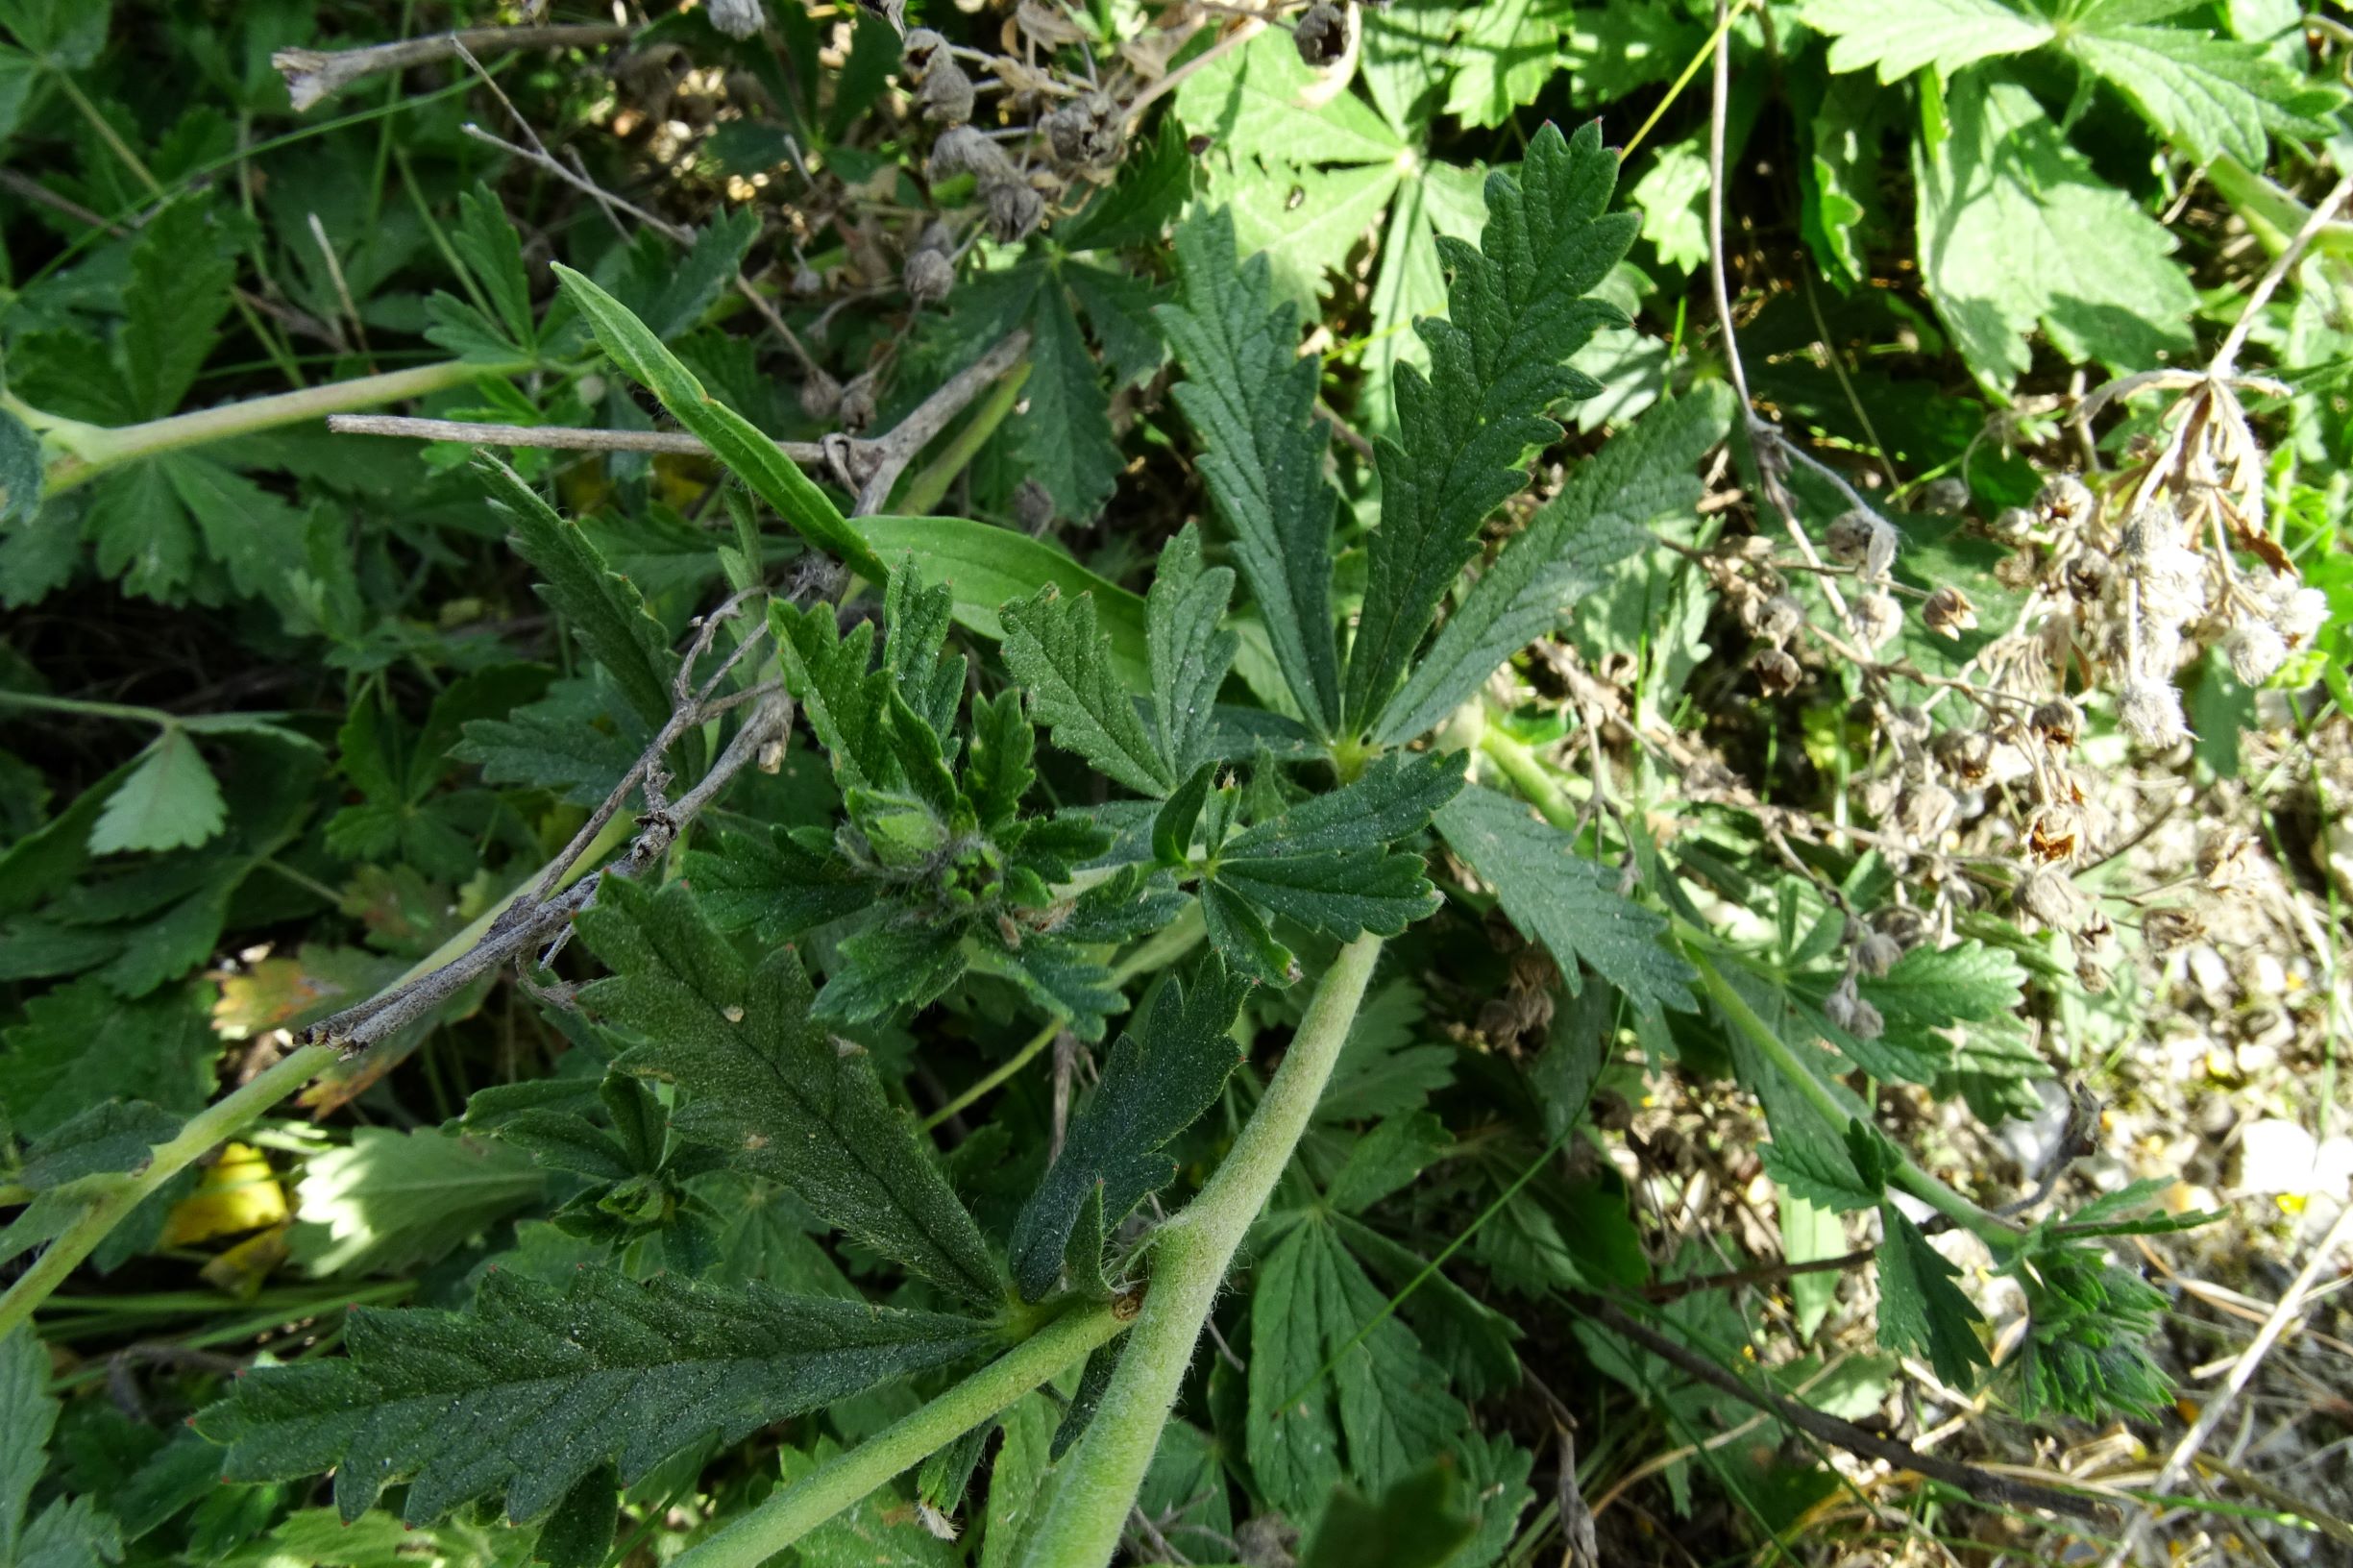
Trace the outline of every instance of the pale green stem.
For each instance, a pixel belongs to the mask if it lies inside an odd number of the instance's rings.
[[[1543,761],[1529,747],[1489,724],[1480,733],[1479,747],[1552,825],[1570,831],[1578,824],[1579,811]]]
[[[1844,1129],[1855,1114],[1775,1032],[1723,975],[1705,947],[1703,935],[1684,926],[1683,949],[1719,1010],[1834,1127]],[[1898,1151],[1893,1184],[1998,1248],[2014,1244],[2021,1228],[1961,1195]]]
[[[1020,1568],[1103,1568],[1116,1550],[1140,1486],[1231,1262],[1290,1160],[1345,1041],[1382,950],[1382,938],[1368,934],[1344,946],[1320,982],[1283,1063],[1236,1142],[1197,1199],[1151,1237],[1151,1266],[1146,1299],[1093,1421],[1063,1462],[1063,1477],[1023,1555]]]
[[[993,1417],[1129,1327],[1112,1303],[1076,1308],[1001,1357],[874,1436],[837,1457],[807,1477],[773,1493],[760,1507],[674,1559],[670,1568],[755,1568],[937,1451]]]
[[[158,709],[49,696],[44,694],[0,690],[0,707],[18,707],[151,724],[164,728],[175,727],[179,722],[174,716]]]
[[[338,1058],[331,1045],[308,1045],[298,1049],[223,1099],[191,1116],[172,1139],[154,1146],[143,1169],[93,1187],[85,1208],[0,1299],[0,1340],[27,1320],[138,1203],[217,1145],[234,1136],[297,1090]],[[388,991],[426,974],[473,948],[508,906],[537,885],[535,873],[399,978]],[[569,870],[557,890],[576,881],[634,830],[635,823],[619,816]]]
[[[1018,402],[1019,393],[1031,371],[1026,359],[996,382],[986,399],[940,454],[910,479],[890,509],[897,516],[928,516],[944,498],[954,479],[971,461],[979,449],[999,427]]]
[[[86,483],[111,468],[147,457],[288,425],[456,388],[483,376],[498,376],[528,368],[521,361],[504,365],[446,362],[381,374],[227,404],[122,428],[106,428],[32,412],[17,404],[11,408],[65,453],[50,462],[45,478],[46,490],[55,494]]]

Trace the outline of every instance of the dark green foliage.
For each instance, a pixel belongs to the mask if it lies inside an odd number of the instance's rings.
[[[1543,412],[1564,398],[1592,398],[1602,386],[1567,362],[1598,330],[1624,322],[1618,307],[1588,296],[1631,243],[1640,222],[1632,213],[1605,214],[1619,164],[1597,121],[1581,126],[1572,144],[1550,123],[1537,132],[1516,181],[1500,173],[1487,180],[1488,225],[1478,249],[1443,235],[1435,241],[1450,277],[1451,320],[1415,323],[1434,358],[1432,375],[1401,365],[1396,381],[1398,437],[1378,443],[1384,490],[1382,526],[1370,535],[1364,610],[1349,653],[1344,723],[1352,732],[1371,728],[1399,685],[1437,605],[1476,549],[1478,527],[1489,512],[1527,484],[1526,453],[1557,438],[1560,430]]]
[[[581,1003],[649,1041],[621,1058],[623,1068],[676,1084],[688,1098],[675,1122],[681,1136],[722,1149],[733,1167],[791,1188],[816,1214],[951,1293],[987,1308],[1002,1300],[1001,1275],[976,1227],[902,1115],[891,1106],[863,1049],[838,1041],[810,1017],[811,991],[797,957],[788,946],[751,967],[699,917],[682,887],[653,894],[616,879],[604,887],[599,906],[580,918],[583,935],[613,973],[583,990]]]
[[[1298,355],[1296,317],[1290,306],[1274,306],[1266,261],[1256,256],[1236,266],[1232,219],[1222,212],[1209,214],[1177,230],[1179,299],[1155,313],[1187,377],[1171,393],[1200,440],[1203,477],[1237,551],[1237,564],[1260,610],[1278,663],[1311,729],[1324,736],[1336,733],[1339,713],[1339,676],[1330,583],[1335,496],[1321,475],[1330,426],[1313,414],[1317,365]]]
[[[257,1370],[200,1418],[201,1431],[228,1447],[227,1475],[239,1482],[293,1478],[334,1468],[336,1505],[347,1522],[368,1509],[387,1484],[408,1482],[402,1517],[424,1526],[475,1497],[498,1497],[515,1522],[542,1517],[601,1464],[615,1463],[625,1485],[681,1448],[710,1437],[729,1442],[759,1427],[920,1369],[971,1357],[989,1343],[988,1332],[970,1319],[781,1295],[755,1285],[736,1291],[662,1277],[637,1284],[600,1269],[580,1269],[562,1289],[504,1272],[486,1278],[472,1312],[355,1308],[346,1329],[347,1358]]]
[[[1148,1194],[1168,1184],[1177,1167],[1162,1149],[1213,1103],[1240,1056],[1228,1033],[1249,986],[1230,977],[1213,958],[1189,988],[1173,977],[1163,986],[1135,1032],[1123,1032],[1108,1054],[1096,1091],[1073,1117],[1064,1148],[1016,1222],[1009,1250],[1015,1282],[1024,1299],[1035,1301],[1052,1289],[1068,1250],[1099,1261],[1104,1237]]]

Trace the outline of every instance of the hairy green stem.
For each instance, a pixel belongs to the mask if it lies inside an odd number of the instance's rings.
[[[1844,1129],[1855,1114],[1776,1033],[1724,976],[1696,932],[1687,927],[1682,948],[1719,1010],[1834,1127]],[[1893,1184],[1998,1248],[2015,1243],[2020,1228],[1967,1198],[1917,1165],[1899,1150]]]
[[[1149,1286],[1140,1313],[1092,1423],[1064,1461],[1064,1475],[1021,1558],[1021,1568],[1103,1568],[1115,1552],[1232,1259],[1292,1157],[1349,1032],[1382,950],[1383,939],[1368,933],[1344,946],[1320,982],[1284,1062],[1236,1142],[1200,1196],[1152,1237]]]
[[[10,408],[64,452],[49,463],[44,480],[49,493],[62,492],[87,482],[110,469],[144,458],[292,424],[456,388],[482,377],[502,375],[527,368],[526,361],[499,366],[453,361],[409,368],[222,405],[121,428],[106,428],[47,415],[16,404]]]
[[[92,1188],[85,1208],[0,1298],[0,1339],[25,1321],[139,1203],[184,1168],[285,1100],[338,1058],[331,1045],[303,1046],[229,1095],[191,1116],[170,1139],[153,1146],[148,1164],[138,1171]],[[537,885],[538,875],[520,881],[514,890],[386,988],[396,989],[451,962],[479,942],[508,906]],[[636,824],[618,817],[574,864],[555,891],[570,885],[628,836]]]
[[[304,1085],[335,1056],[331,1047],[309,1046],[299,1049],[222,1100],[191,1117],[172,1139],[154,1146],[147,1167],[102,1189],[0,1299],[0,1339],[14,1332],[138,1204],[183,1169]]]
[[[1549,769],[1532,749],[1489,724],[1479,733],[1479,747],[1553,826],[1572,831],[1578,823],[1579,810]]]
[[[755,1509],[677,1557],[670,1568],[755,1568],[921,1460],[993,1417],[1129,1327],[1113,1303],[1100,1303],[1073,1309],[1004,1355],[874,1436],[837,1457],[807,1477],[773,1493]]]

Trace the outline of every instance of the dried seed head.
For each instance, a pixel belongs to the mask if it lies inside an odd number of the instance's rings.
[[[916,100],[925,119],[945,126],[961,126],[971,120],[975,105],[975,88],[968,75],[952,59],[941,58],[923,76]]]
[[[2142,919],[2142,930],[2145,943],[2152,953],[2164,953],[2196,939],[2205,931],[2205,921],[2195,911],[2184,906],[2169,906],[2145,911]]]
[[[947,297],[956,282],[954,265],[947,256],[937,250],[926,248],[914,251],[907,257],[903,268],[902,281],[911,300],[919,306],[938,303]]]
[[[2185,532],[2178,512],[2169,506],[2149,505],[2137,510],[2119,532],[2117,552],[2121,559],[2136,563],[2145,562],[2160,551],[2179,548],[2184,544]]]
[[[2071,932],[2081,927],[2092,914],[2090,902],[2065,874],[2048,867],[2037,867],[2019,883],[2015,897],[2019,911],[2050,928]]]
[[[1924,742],[1932,732],[1933,722],[1924,708],[1918,704],[1900,704],[1888,709],[1885,715],[1885,727],[1891,739],[1900,742]]]
[[[1755,631],[1758,636],[1777,645],[1784,644],[1797,630],[1803,621],[1803,608],[1793,596],[1783,593],[1765,599],[1756,610]]]
[[[1315,0],[1298,21],[1294,30],[1294,41],[1301,60],[1312,68],[1336,63],[1345,56],[1348,43],[1347,16],[1341,8],[1328,0]]]
[[[1012,165],[998,147],[984,135],[968,126],[954,126],[945,131],[936,140],[927,163],[928,178],[936,184],[962,174],[971,174],[981,180],[1014,178]]]
[[[1978,621],[1973,604],[1958,587],[1947,583],[1933,592],[1923,607],[1923,623],[1932,631],[1956,640],[1963,631],[1976,629]]]
[[[760,30],[763,20],[759,0],[706,0],[706,12],[714,27],[730,37],[740,39],[748,38]]]
[[[2114,563],[2107,553],[2086,545],[2071,554],[2064,565],[2064,577],[2069,590],[2078,600],[2091,601],[2099,598],[2114,570]]]
[[[949,44],[941,34],[929,28],[918,27],[907,32],[901,43],[901,61],[910,72],[919,76],[928,71],[935,61],[950,58]]]
[[[1920,943],[1927,936],[1927,917],[1920,908],[1908,904],[1885,905],[1870,914],[1869,922],[1875,933],[1894,941],[1900,948],[1906,950]]]
[[[1878,525],[1877,520],[1866,511],[1856,509],[1841,514],[1829,526],[1825,534],[1825,547],[1835,559],[1851,564],[1862,560]]]
[[[841,409],[843,391],[841,383],[825,371],[814,369],[801,385],[798,397],[799,405],[804,415],[816,423],[829,425],[835,422]]]
[[[1950,791],[1938,784],[1929,783],[1916,786],[1905,793],[1898,809],[1898,822],[1908,837],[1924,845],[1934,845],[1951,826],[1958,815],[1958,800]]]
[[[1900,778],[1885,775],[1865,781],[1859,792],[1859,799],[1866,814],[1874,820],[1887,821],[1892,820],[1903,793]]]
[[[2168,748],[2184,739],[2188,732],[2180,698],[2170,681],[2137,675],[2125,683],[2118,697],[2118,721],[2127,735],[2138,744],[2153,748]]]
[[[1919,510],[1954,517],[1964,514],[1970,506],[1972,494],[1967,482],[1955,477],[1944,477],[1928,481],[1918,493]]]
[[[2007,542],[2022,542],[2039,523],[2035,513],[2028,508],[2013,506],[2000,510],[1989,525],[1990,530],[1995,536]]]
[[[1045,133],[1049,155],[1057,165],[1066,169],[1109,168],[1120,161],[1123,117],[1114,103],[1105,94],[1089,93],[1043,116],[1041,124]]]
[[[797,262],[788,283],[789,290],[796,296],[805,298],[820,293],[823,287],[822,276],[805,260]]]
[[[1053,522],[1056,510],[1051,492],[1033,476],[1024,478],[1011,496],[1011,509],[1017,523],[1033,534],[1042,531]]]
[[[2243,683],[2251,687],[2263,685],[2285,662],[2289,651],[2286,641],[2270,625],[2258,621],[2249,621],[2233,627],[2222,641],[2221,648],[2235,676]]]
[[[2041,864],[2055,864],[2074,860],[2084,843],[2085,818],[2081,808],[2069,804],[2053,804],[2038,812],[2029,825],[2026,837],[2027,851]]]
[[[1855,634],[1868,650],[1875,650],[1892,639],[1901,627],[1903,617],[1901,607],[1892,596],[1884,592],[1873,592],[1851,602],[1851,607]]]
[[[2071,474],[2059,476],[2047,482],[2037,494],[2035,506],[2046,521],[2079,524],[2090,521],[2096,506],[2095,498],[2080,478]]]
[[[842,430],[855,435],[870,425],[878,409],[871,373],[867,373],[855,378],[842,388],[839,410],[839,421]]]
[[[2075,703],[2065,698],[2054,698],[2037,705],[2030,716],[2029,726],[2046,744],[2064,748],[2075,746],[2080,738],[2081,713]]]
[[[1784,695],[1794,690],[1802,680],[1802,670],[1796,659],[1780,648],[1771,648],[1758,652],[1753,665],[1761,688],[1767,696]]]
[[[1930,743],[1930,752],[1949,774],[1965,783],[1982,782],[1990,771],[1994,747],[1992,736],[1982,733],[1948,729],[1940,734]]]
[[[1900,544],[1900,536],[1893,525],[1880,520],[1872,532],[1865,551],[1863,574],[1868,579],[1884,580],[1892,568]]]
[[[1874,933],[1863,940],[1856,947],[1856,962],[1862,972],[1874,978],[1884,977],[1902,957],[1903,947],[1896,939],[1883,933]]]
[[[1824,1001],[1824,1015],[1833,1025],[1860,1041],[1877,1040],[1884,1032],[1884,1021],[1879,1012],[1873,1004],[1859,996],[1854,976],[1851,973],[1844,977]]]
[[[985,223],[993,237],[1004,244],[1016,243],[1037,228],[1043,218],[1044,203],[1039,192],[1017,178],[988,181],[981,190]]]
[[[2292,644],[2302,645],[2314,638],[2328,622],[2331,607],[2323,590],[2310,587],[2296,587],[2282,597],[2275,622],[2278,631]]]

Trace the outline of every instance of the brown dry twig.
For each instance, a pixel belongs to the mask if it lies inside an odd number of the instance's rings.
[[[545,26],[475,28],[326,53],[303,48],[277,51],[270,62],[283,76],[296,112],[303,112],[358,80],[374,74],[455,57],[463,53],[491,54],[521,48],[592,47],[627,38],[636,31],[633,26],[618,24],[569,24]]]

